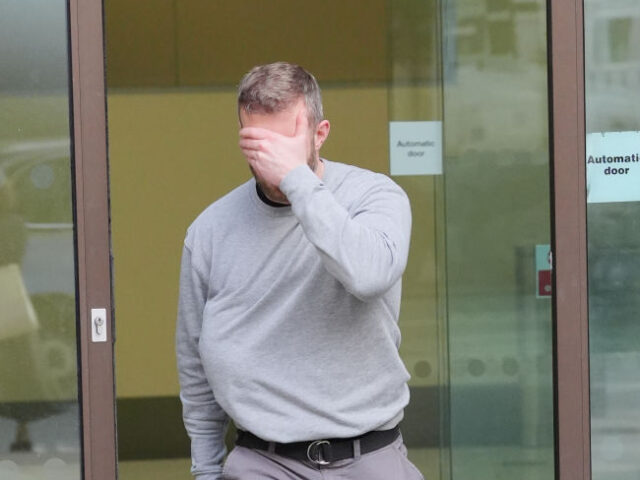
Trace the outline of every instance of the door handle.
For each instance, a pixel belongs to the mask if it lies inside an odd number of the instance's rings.
[[[90,317],[92,337],[92,342],[107,342],[107,314],[105,308],[92,308]]]

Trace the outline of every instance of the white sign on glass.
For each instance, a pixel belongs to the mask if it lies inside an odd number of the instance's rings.
[[[640,132],[636,131],[628,132],[608,132],[587,134],[586,139],[587,200],[588,203],[604,203],[640,201]]]
[[[390,159],[390,175],[442,175],[442,122],[438,121],[397,121],[389,123]]]

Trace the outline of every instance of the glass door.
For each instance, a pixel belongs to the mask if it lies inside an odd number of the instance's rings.
[[[439,227],[444,229],[444,250],[438,253],[446,257],[446,312],[448,350],[449,412],[451,478],[456,480],[508,478],[529,479],[553,479],[555,475],[552,312],[551,213],[547,44],[547,2],[543,1],[461,0],[443,2],[443,43],[444,167],[442,200],[445,208]]]
[[[111,348],[108,260],[108,235],[94,235],[106,226],[106,218],[96,214],[107,202],[106,189],[97,188],[89,195],[84,193],[97,169],[85,158],[91,154],[97,163],[104,163],[106,143],[95,143],[79,123],[91,120],[104,136],[104,111],[91,106],[92,99],[81,101],[80,94],[93,81],[99,104],[105,95],[87,73],[92,67],[83,57],[87,50],[103,49],[100,29],[87,32],[90,22],[101,21],[100,2],[85,2],[80,13],[76,2],[35,0],[0,2],[0,451],[0,479],[104,479],[116,468],[113,452],[113,405],[107,392],[101,399],[97,389],[112,390],[112,379],[109,375]],[[92,344],[93,306],[105,309],[102,333],[106,341]],[[104,445],[101,462],[92,452]],[[94,278],[100,278],[105,288],[99,289]],[[107,271],[96,267],[106,261]],[[82,49],[77,46],[81,36],[84,42]]]
[[[409,193],[414,218],[410,257],[403,284],[401,355],[411,375],[411,400],[402,426],[410,457],[428,479],[554,478],[554,434],[550,169],[547,46],[547,2],[498,0],[330,1],[320,3],[285,1],[266,5],[258,0],[215,2],[205,0],[155,4],[107,0],[106,10],[112,215],[116,298],[118,305],[117,388],[120,479],[189,478],[189,443],[183,428],[173,350],[179,257],[186,227],[208,205],[250,177],[237,145],[235,88],[242,75],[254,65],[282,59],[301,64],[316,75],[322,88],[326,116],[332,123],[332,133],[322,153],[325,157],[388,174]],[[434,163],[400,171],[392,165],[393,133],[422,128],[442,149]],[[236,29],[236,25],[254,25],[255,35]]]
[[[24,2],[2,2],[0,20],[0,63],[2,67],[0,78],[0,229],[0,295],[2,307],[0,327],[0,478],[44,478],[81,479],[81,408],[78,393],[78,365],[76,313],[77,300],[71,150],[67,7],[65,3],[31,0]]]
[[[640,410],[637,405],[640,394],[640,325],[637,320],[640,310],[640,10],[639,2],[620,0],[585,0],[586,161],[588,241],[589,318],[591,381],[591,418],[592,478],[598,479],[624,480],[640,476],[640,464],[637,453],[640,440]]]

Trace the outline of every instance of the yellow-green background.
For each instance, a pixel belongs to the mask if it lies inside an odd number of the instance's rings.
[[[180,256],[185,230],[198,213],[210,203],[249,177],[248,167],[237,146],[237,124],[234,92],[173,92],[169,93],[113,93],[109,97],[110,175],[117,337],[116,348],[118,397],[177,395],[178,389],[173,346]],[[327,116],[332,122],[332,133],[322,152],[327,158],[353,163],[382,172],[388,171],[387,90],[383,88],[331,88],[324,91],[324,103]],[[433,206],[429,204],[433,196],[431,179],[412,179],[402,182],[415,198],[424,201],[424,208],[415,208],[413,258],[405,278],[405,291],[421,299],[423,311],[414,313],[423,321],[434,321]],[[424,357],[428,357],[433,336],[405,335],[405,345],[419,344]],[[426,331],[426,325],[414,332]]]
[[[388,120],[434,120],[439,112],[439,89],[424,82],[437,73],[437,64],[419,73],[422,86],[389,87],[399,74],[392,72],[390,60],[390,8],[384,0],[306,3],[284,0],[267,5],[259,1],[233,2],[194,1],[190,2],[109,0],[106,4],[106,19],[112,232],[117,330],[116,356],[118,397],[177,396],[178,388],[173,350],[179,257],[185,229],[203,208],[249,177],[247,166],[237,147],[235,84],[253,64],[282,59],[301,63],[316,75],[323,87],[325,113],[333,125],[331,135],[321,154],[330,159],[355,164],[381,172],[388,172]],[[426,358],[435,369],[435,336],[428,334],[430,322],[435,322],[435,293],[433,181],[429,178],[412,178],[399,181],[416,200],[412,257],[405,280],[405,295],[414,297],[405,327],[415,324],[411,335],[405,335],[405,350],[413,353],[408,366]],[[433,1],[419,10],[431,9],[430,23],[435,21]],[[433,42],[433,31],[424,43]],[[251,35],[243,28],[251,24]]]

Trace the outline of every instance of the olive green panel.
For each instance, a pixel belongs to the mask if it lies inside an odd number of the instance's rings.
[[[438,319],[436,256],[435,182],[432,176],[408,176],[393,178],[409,196],[412,208],[412,235],[408,263],[403,278],[403,294],[401,308],[400,323],[402,334],[402,340],[400,351],[403,360],[412,377],[409,383],[412,386],[436,386],[439,382],[439,375],[442,360],[439,356],[439,333],[442,329],[439,325],[443,319]]]
[[[248,170],[236,146],[237,130],[235,100],[231,93],[201,94],[165,94],[113,95],[109,96],[110,170],[112,225],[116,314],[116,358],[118,395],[123,396],[176,394],[177,386],[174,352],[174,334],[180,254],[186,228],[199,212],[219,196],[248,178]]]
[[[204,85],[212,83],[235,84],[244,73],[257,64],[283,60],[303,64],[322,82],[383,81],[386,77],[386,27],[385,2],[381,0],[328,0],[321,2],[301,2],[297,0],[279,0],[268,2],[257,0],[246,0],[239,2],[212,2],[208,0],[193,0],[187,3],[178,3],[178,44],[180,80],[183,85]]]
[[[389,148],[387,119],[388,117],[387,90],[383,88],[333,88],[323,90],[323,103],[326,118],[331,122],[331,131],[321,153],[323,157],[333,160],[360,166],[371,170],[388,174],[388,152]]]
[[[175,0],[137,0],[132,2],[124,0],[105,0],[105,24],[107,67],[107,82],[110,87],[135,86],[152,86],[156,87],[177,86],[176,37]]]
[[[111,202],[116,314],[116,334],[117,389],[119,397],[176,395],[178,390],[174,354],[174,334],[180,253],[186,227],[202,209],[249,177],[245,161],[238,149],[235,91],[177,93],[113,94],[109,96]],[[388,172],[388,90],[381,88],[339,89],[331,88],[323,91],[326,113],[332,124],[332,131],[321,154],[327,158],[366,167],[375,171]],[[435,286],[433,267],[432,215],[431,210],[432,180],[423,178],[401,179],[414,204],[414,243],[405,281],[406,292],[401,323],[407,333],[403,346],[413,366],[426,359],[423,341],[436,341],[427,334],[430,327],[425,321],[433,321]]]
[[[210,203],[248,178],[249,172],[237,146],[237,127],[234,91],[203,93],[111,94],[109,98],[111,200],[117,335],[116,350],[118,397],[176,395],[178,390],[174,354],[174,330],[177,296],[179,260],[185,230],[198,213]],[[437,381],[434,375],[438,367],[435,330],[436,310],[433,190],[433,180],[429,177],[395,178],[411,197],[414,218],[411,251],[404,282],[404,296],[400,322],[404,333],[402,352],[409,369],[413,374],[412,384],[431,385]],[[388,90],[380,88],[326,89],[324,93],[325,110],[333,128],[321,154],[327,158],[361,166],[388,174]]]
[[[441,89],[438,85],[428,86],[415,86],[399,85],[394,82],[390,89],[390,120],[395,121],[437,121],[442,119],[442,102]]]
[[[244,73],[256,64],[285,60],[302,64],[316,75],[321,83],[334,82],[381,82],[389,78],[387,49],[388,35],[386,2],[382,0],[369,0],[302,2],[294,0],[225,2],[205,0],[182,2],[175,0],[140,0],[133,2],[122,0],[105,0],[108,84],[110,88],[121,87],[235,85]]]

